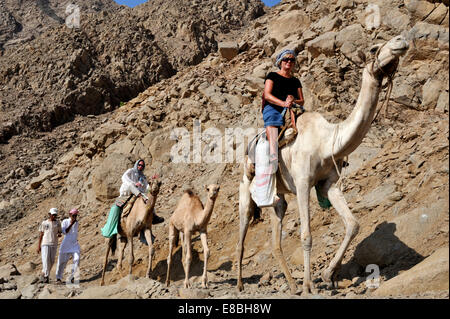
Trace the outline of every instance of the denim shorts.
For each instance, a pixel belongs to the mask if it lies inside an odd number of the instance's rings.
[[[283,108],[282,112],[280,112],[275,108],[272,106],[268,104],[266,104],[263,111],[263,115],[264,127],[271,126],[280,127],[285,124],[284,123],[284,116],[286,109],[287,108]]]

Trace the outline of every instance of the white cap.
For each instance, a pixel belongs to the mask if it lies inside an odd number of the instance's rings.
[[[51,208],[49,212],[49,213],[53,215],[57,215],[58,213],[58,212],[57,208]]]

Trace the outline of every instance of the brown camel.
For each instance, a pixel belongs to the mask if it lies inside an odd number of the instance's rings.
[[[170,274],[173,246],[177,244],[179,232],[181,235],[182,249],[185,260],[184,265],[185,276],[184,287],[190,289],[189,276],[189,272],[192,254],[191,237],[195,231],[200,232],[200,236],[204,252],[204,268],[202,278],[202,287],[207,289],[207,262],[209,255],[209,249],[207,245],[207,226],[210,219],[220,186],[215,184],[211,184],[205,188],[208,192],[208,199],[204,208],[198,196],[194,194],[191,190],[187,190],[182,196],[174,212],[169,221],[169,253],[167,261],[168,267],[166,281],[166,285],[169,286],[170,280]]]
[[[132,266],[134,261],[133,244],[133,237],[137,236],[143,229],[149,248],[149,259],[147,271],[147,275],[149,278],[152,267],[153,248],[151,228],[152,224],[153,216],[152,212],[154,208],[161,183],[161,182],[155,179],[151,181],[149,190],[147,204],[140,195],[136,200],[129,214],[125,217],[121,217],[119,228],[119,244],[120,248],[117,267],[121,271],[123,252],[128,242],[130,243],[129,274],[132,274]],[[109,239],[105,259],[102,275],[101,285],[104,285],[104,280],[106,268],[108,260],[108,256],[110,249],[114,255],[117,241],[117,235],[115,235]]]

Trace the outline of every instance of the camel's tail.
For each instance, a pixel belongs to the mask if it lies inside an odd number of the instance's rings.
[[[114,256],[116,248],[117,248],[117,234],[113,235],[113,236],[109,238],[109,246],[111,250],[111,254]]]

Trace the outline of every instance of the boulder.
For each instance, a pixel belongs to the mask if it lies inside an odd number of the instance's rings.
[[[392,184],[385,184],[376,188],[364,196],[360,203],[354,207],[354,210],[357,211],[369,209],[372,209],[376,207],[385,202],[389,195],[396,191],[396,185]]]
[[[443,3],[439,3],[437,6],[429,15],[424,21],[429,23],[436,24],[441,24],[448,27],[448,14],[449,10],[447,5],[446,7]],[[444,20],[447,15],[446,23]]]
[[[405,26],[408,26],[411,20],[409,15],[404,14],[399,10],[396,8],[391,8],[383,10],[382,11],[381,16],[382,20],[382,24],[387,26],[391,28],[393,32],[394,31],[400,33],[405,30]]]
[[[439,96],[444,86],[444,83],[438,80],[432,79],[428,79],[426,83],[423,85],[422,90],[422,103],[421,107],[424,109],[433,109],[436,107]]]
[[[419,101],[417,100],[416,95],[414,88],[410,85],[406,83],[402,83],[395,87],[393,91],[391,96],[392,100],[400,104],[416,109],[418,109],[419,105]]]
[[[368,42],[368,38],[363,27],[359,24],[354,24],[344,28],[336,34],[336,41],[335,43],[336,47],[340,49],[344,55],[348,56],[352,55],[356,52],[361,49],[365,51]]]
[[[192,289],[180,288],[178,291],[180,298],[185,299],[204,299],[208,297],[209,296],[209,292],[201,289]]]
[[[228,60],[232,60],[239,52],[239,47],[238,43],[234,42],[220,42],[218,45],[218,51],[221,56],[222,57]]]
[[[7,264],[5,265],[0,267],[0,278],[8,278],[11,276],[21,275],[14,264]]]
[[[442,91],[439,96],[436,106],[436,111],[444,113],[449,111],[449,102],[448,98],[449,96],[449,92],[447,91]]]
[[[306,43],[305,47],[311,54],[314,59],[322,53],[328,56],[332,56],[334,54],[335,46],[335,42],[337,34],[336,32],[327,32]]]
[[[34,263],[30,261],[29,261],[17,267],[18,271],[23,275],[24,274],[29,274],[33,273],[36,269],[37,265]]]
[[[430,291],[434,291],[449,290],[449,247],[447,246],[437,250],[430,256],[425,259],[421,262],[410,269],[391,279],[381,284],[381,285],[373,294],[376,296],[385,296],[408,295]]]
[[[39,282],[39,277],[35,274],[31,274],[29,275],[23,275],[14,277],[14,281],[15,281],[17,286],[19,290],[23,289],[31,285],[36,284]]]
[[[431,2],[418,0],[405,0],[404,3],[406,8],[412,15],[421,20],[425,19],[434,9],[435,6]]]
[[[100,200],[109,200],[118,196],[121,183],[121,178],[123,173],[134,165],[134,162],[129,155],[118,153],[110,153],[103,161],[97,165],[95,167],[92,174],[92,185],[96,198]]]
[[[266,76],[269,71],[270,68],[273,67],[273,63],[271,61],[267,61],[267,62],[262,63],[257,66],[253,69],[253,71],[252,75],[258,78],[265,79]]]
[[[22,294],[22,299],[33,299],[36,295],[39,290],[39,288],[37,284],[33,284],[20,289],[21,296]]]
[[[20,291],[14,290],[7,290],[9,291],[4,291],[0,292],[0,299],[20,299],[21,295]]]
[[[42,169],[39,175],[31,180],[28,186],[31,189],[36,189],[46,180],[56,175],[56,173],[54,170],[50,170]]]
[[[376,264],[380,267],[386,266],[394,263],[402,258],[407,257],[414,262],[423,259],[423,255],[427,255],[427,246],[423,244],[427,241],[430,234],[435,232],[436,225],[441,225],[445,223],[449,207],[448,200],[439,200],[427,206],[417,208],[403,215],[378,225],[375,231],[368,237],[363,240],[356,248],[354,256],[357,263],[364,267],[369,264]]]
[[[303,10],[293,10],[281,15],[277,18],[272,20],[269,24],[268,29],[269,30],[268,35],[273,38],[275,38],[278,42],[282,42],[290,33],[295,33],[299,34],[305,31],[309,26],[311,22],[309,17],[307,16]]]

